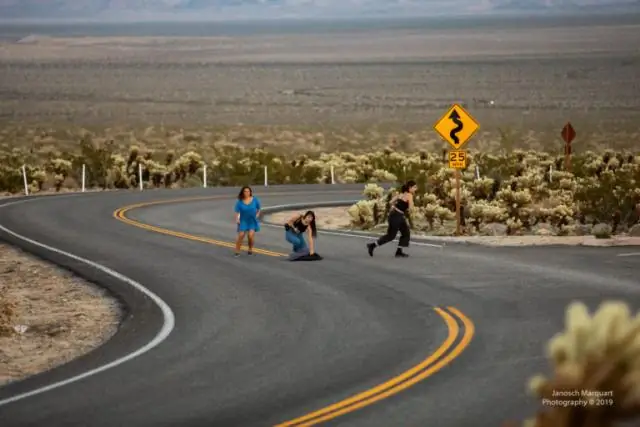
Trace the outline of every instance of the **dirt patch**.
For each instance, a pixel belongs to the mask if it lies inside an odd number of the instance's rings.
[[[640,237],[620,236],[604,239],[599,239],[592,236],[476,236],[451,237],[447,236],[434,236],[413,232],[415,236],[427,237],[432,240],[447,242],[463,242],[494,246],[527,246],[550,245],[595,246],[640,246]],[[350,224],[350,217],[347,211],[349,207],[320,208],[314,209],[317,216],[317,223],[319,228],[339,230],[354,230]],[[289,217],[299,211],[283,211],[269,216],[269,220],[278,223],[286,221]],[[375,230],[382,234],[384,230]]]
[[[350,227],[350,218],[346,211],[347,207],[330,207],[328,208],[316,208],[312,210],[316,213],[316,223],[318,228],[331,229],[342,229]],[[292,216],[297,213],[303,214],[303,211],[281,211],[268,216],[269,221],[279,224],[283,224]]]
[[[68,272],[38,259],[8,245],[0,244],[0,386],[53,368],[89,352],[99,346],[116,333],[122,313],[119,303],[104,290],[88,283]]]

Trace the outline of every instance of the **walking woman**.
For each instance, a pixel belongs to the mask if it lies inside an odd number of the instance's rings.
[[[261,206],[259,199],[253,196],[252,189],[248,186],[244,186],[239,193],[235,208],[237,228],[237,237],[235,249],[235,257],[239,256],[242,243],[246,235],[248,238],[248,254],[252,256],[253,252],[255,233],[260,231],[259,217]]]
[[[369,255],[372,256],[376,247],[383,245],[394,240],[399,231],[401,234],[397,250],[395,254],[396,257],[408,257],[409,255],[403,252],[402,248],[408,247],[410,240],[410,228],[407,221],[406,215],[408,210],[414,207],[414,195],[417,189],[416,181],[411,180],[402,186],[401,193],[393,198],[390,203],[390,209],[388,217],[388,226],[387,233],[375,242],[369,243],[367,245]]]
[[[309,255],[314,255],[315,251],[315,239],[317,235],[315,212],[311,211],[308,211],[302,214],[297,214],[291,217],[285,224],[285,239],[292,245],[293,249],[292,258],[308,254]],[[308,247],[304,237],[306,231],[309,241],[309,245]]]

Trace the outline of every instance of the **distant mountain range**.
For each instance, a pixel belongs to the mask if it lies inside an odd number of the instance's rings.
[[[198,18],[203,19],[244,18],[329,17],[360,17],[453,15],[477,13],[532,12],[555,12],[580,11],[584,12],[621,11],[640,11],[640,0],[421,0],[153,0],[0,0],[0,20],[16,20],[79,19],[83,18],[111,20],[116,19],[145,19]]]

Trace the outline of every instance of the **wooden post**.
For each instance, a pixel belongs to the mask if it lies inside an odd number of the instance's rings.
[[[561,135],[565,143],[565,171],[570,171],[571,165],[571,153],[572,149],[571,144],[575,138],[576,134],[575,130],[572,125],[568,122],[563,128],[561,132]]]
[[[456,235],[461,237],[461,197],[460,190],[461,192],[460,174],[460,170],[456,168],[455,172],[456,186],[456,220],[457,224],[456,229]]]

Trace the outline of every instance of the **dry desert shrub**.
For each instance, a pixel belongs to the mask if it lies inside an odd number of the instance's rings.
[[[13,321],[15,306],[13,302],[8,299],[6,290],[4,287],[0,287],[0,336],[7,336],[13,334],[14,331],[13,326]]]
[[[584,304],[576,302],[568,307],[566,313],[566,329],[552,338],[547,345],[547,354],[552,364],[553,377],[536,376],[530,380],[529,391],[548,409],[540,411],[535,417],[524,422],[523,427],[612,427],[621,422],[640,418],[640,312],[632,317],[629,307],[621,302],[606,301],[592,316]],[[513,422],[503,427],[517,427]]]

